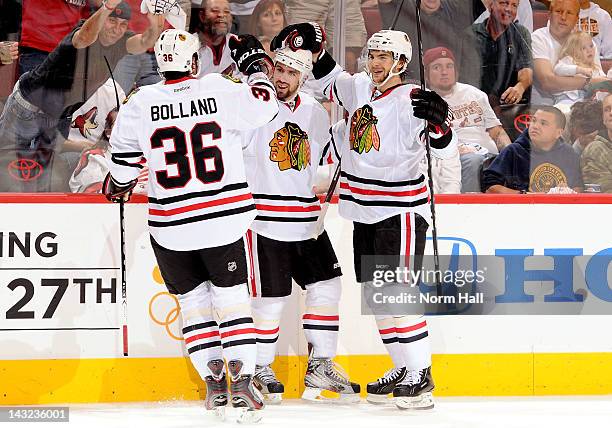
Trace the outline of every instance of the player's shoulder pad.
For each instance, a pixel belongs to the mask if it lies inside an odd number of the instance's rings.
[[[139,92],[140,88],[138,87],[137,87],[130,91],[123,101],[122,104],[127,104],[128,102],[132,97],[132,96],[138,92]]]

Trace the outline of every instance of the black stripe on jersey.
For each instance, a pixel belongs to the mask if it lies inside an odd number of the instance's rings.
[[[319,200],[317,196],[310,197],[288,196],[279,195],[263,194],[252,194],[253,198],[256,199],[280,200],[283,201],[295,201],[307,203],[314,203]]]
[[[364,200],[358,199],[350,195],[340,194],[339,199],[350,201],[360,205],[367,206],[376,206],[399,207],[413,207],[425,204],[429,201],[427,197],[409,202],[400,201],[378,200]]]
[[[211,322],[201,323],[185,327],[182,330],[183,334],[185,334],[195,330],[203,329],[212,327],[217,325],[216,321],[209,321]]]
[[[248,184],[245,182],[240,183],[236,183],[230,184],[225,186],[220,189],[207,191],[195,192],[188,193],[171,197],[163,198],[160,199],[151,197],[148,198],[148,202],[153,204],[164,205],[183,201],[195,198],[204,197],[215,196],[221,193],[235,190],[248,188]]]
[[[334,82],[332,87],[334,94],[336,100],[338,104],[342,107],[343,107],[343,104],[338,95],[337,88],[335,82]]]
[[[176,220],[164,222],[148,220],[148,225],[152,227],[168,227],[182,225],[216,218],[239,214],[250,211],[256,209],[254,204],[250,204],[250,205],[242,207],[220,211],[212,213],[200,215],[183,219]]]
[[[260,221],[283,222],[315,222],[318,220],[318,216],[314,217],[284,217],[262,216],[258,216],[254,220]]]
[[[340,326],[336,325],[319,325],[303,324],[303,329],[317,330],[338,331]]]
[[[256,341],[258,343],[276,343],[278,339],[278,335],[276,338],[272,339],[261,339],[257,338]]]
[[[319,166],[323,166],[325,164],[324,161],[327,155],[327,153],[329,150],[331,143],[329,142],[325,145],[318,163]]]
[[[347,178],[347,179],[358,183],[375,185],[383,187],[400,187],[420,184],[425,182],[425,178],[422,174],[418,179],[401,181],[396,181],[392,182],[373,179],[362,178],[347,173],[343,171],[341,173],[341,177]]]
[[[405,338],[401,337],[398,338],[398,342],[401,343],[411,343],[422,339],[429,336],[427,331],[411,337],[409,337]]]
[[[199,344],[195,346],[188,348],[187,349],[188,353],[191,354],[198,351],[214,347],[220,347],[221,345],[221,341],[213,341],[215,342],[210,342],[202,344]]]
[[[235,346],[246,345],[250,345],[250,344],[254,345],[256,344],[256,340],[257,339],[254,338],[250,339],[244,339],[227,342],[226,342],[222,344],[223,349]]]
[[[143,152],[125,152],[121,153],[113,153],[112,156],[122,159],[135,157],[139,157],[143,156]]]
[[[143,167],[144,166],[138,163],[129,163],[123,160],[120,160],[115,157],[115,155],[112,155],[111,158],[112,162],[118,165],[136,168],[142,169]]]
[[[218,328],[225,328],[241,324],[252,323],[253,323],[253,319],[250,317],[246,317],[242,318],[236,319],[221,323]]]

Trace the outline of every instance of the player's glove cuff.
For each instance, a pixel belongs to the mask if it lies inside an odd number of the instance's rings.
[[[315,79],[320,79],[331,73],[336,66],[336,62],[333,58],[327,51],[323,50],[320,55],[317,61],[313,64],[313,68],[312,72]]]
[[[102,192],[106,197],[110,201],[116,203],[123,201],[126,202],[128,201],[130,197],[132,192],[138,181],[138,179],[135,179],[125,184],[117,182],[109,172],[104,180],[102,188]]]

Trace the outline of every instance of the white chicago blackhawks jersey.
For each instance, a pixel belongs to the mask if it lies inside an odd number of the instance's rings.
[[[228,45],[230,37],[236,37],[232,34],[228,34],[220,45],[212,48],[203,43],[198,51],[200,64],[197,78],[200,78],[207,74],[216,73],[231,75],[236,75],[238,72],[237,67],[232,59],[230,55],[230,49]]]
[[[201,79],[186,78],[142,87],[127,100],[120,110],[111,138],[112,161],[110,168],[112,176],[121,183],[126,183],[137,177],[145,158],[149,168],[149,229],[154,239],[162,246],[172,250],[182,251],[221,246],[235,241],[245,234],[256,215],[255,205],[246,181],[240,132],[264,125],[278,113],[278,105],[272,85],[265,79],[253,80],[253,86],[233,81],[219,74],[210,74]]]
[[[281,241],[298,241],[311,238],[315,233],[315,229],[321,208],[314,190],[316,175],[322,152],[330,137],[328,113],[313,97],[301,92],[292,103],[279,103],[279,113],[273,121],[258,129],[245,133],[244,137],[247,145],[244,151],[247,180],[252,191],[258,213],[250,229],[261,235]]]
[[[347,129],[342,142],[334,141],[335,147],[331,154],[338,153],[341,158],[341,178],[339,184],[339,214],[345,218],[361,223],[372,224],[404,212],[416,212],[429,222],[430,212],[428,202],[429,192],[425,178],[418,167],[425,154],[425,146],[420,136],[423,129],[423,121],[414,117],[410,97],[414,85],[403,84],[391,88],[382,93],[377,92],[365,72],[351,75],[336,66],[332,72],[317,81],[324,89],[325,95],[345,108],[349,114]],[[437,152],[444,158],[446,148]]]

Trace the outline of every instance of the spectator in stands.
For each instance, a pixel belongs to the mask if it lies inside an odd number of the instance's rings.
[[[254,9],[249,22],[249,27],[247,33],[260,37],[263,36],[267,38],[271,41],[287,24],[286,12],[284,4],[281,0],[261,0]]]
[[[530,0],[520,0],[519,3],[517,13],[517,18],[516,22],[524,26],[529,32],[529,33],[533,32],[533,13],[532,6]],[[484,22],[484,20],[490,17],[490,13],[489,9],[493,0],[482,0],[482,3],[485,5],[486,9],[475,21],[475,24],[479,23]]]
[[[482,23],[474,24],[464,32],[461,55],[460,81],[472,84],[487,94],[493,107],[503,104],[515,104],[528,102],[530,97],[530,89],[533,78],[530,34],[526,28],[519,24],[515,23],[519,0],[491,0],[491,16]]]
[[[261,0],[229,0],[230,10],[240,34],[248,33],[249,34],[253,34],[248,31],[250,24],[251,18],[254,13],[255,9]],[[198,1],[196,0],[193,2],[195,3]],[[232,29],[236,31],[236,28]]]
[[[22,7],[22,19],[20,48],[21,56],[19,64],[19,71],[20,75],[32,70],[42,63],[66,35],[70,33],[79,20],[88,17],[91,6],[98,7],[102,5],[102,0],[23,0]]]
[[[232,17],[229,4],[227,0],[202,0],[201,7],[198,16],[197,34],[201,43],[201,47],[199,51],[199,56],[200,64],[198,77],[211,73],[233,74],[237,69],[230,55],[230,50],[228,46],[229,40],[233,34],[230,31],[232,24]]]
[[[605,10],[595,3],[588,0],[580,0],[580,7],[579,20],[577,29],[581,31],[586,32],[592,35],[599,52],[601,59],[612,59],[612,19],[609,12]]]
[[[591,35],[585,32],[578,31],[570,34],[562,48],[559,56],[560,58],[553,70],[557,76],[578,76],[588,78],[606,77],[600,65],[595,60],[595,56],[596,48],[593,42]],[[572,104],[585,98],[586,91],[581,89],[553,93],[554,104]]]
[[[567,91],[584,89],[590,82],[597,83],[606,79],[597,77],[593,78],[576,76],[558,76],[554,73],[553,68],[559,59],[562,46],[567,40],[577,23],[580,8],[578,0],[554,0],[550,6],[550,16],[549,25],[535,31],[532,35],[532,43],[534,63],[534,89],[532,93],[532,103],[552,105],[553,101],[552,94]],[[601,67],[598,53],[595,58],[595,62]]]
[[[113,68],[123,56],[129,53],[138,54],[153,46],[159,35],[163,26],[164,16],[148,14],[151,26],[142,34],[135,35],[126,31],[131,12],[129,6],[119,0],[107,0],[90,18],[81,22],[66,36],[41,65],[22,76],[8,100],[0,119],[0,144],[17,147],[18,155],[27,157],[39,149],[54,149],[56,142],[56,134],[57,130],[66,139],[73,113],[110,77],[105,58]]]
[[[561,139],[566,120],[564,114],[555,107],[543,106],[536,111],[531,120],[530,127],[513,143],[501,151],[498,156],[484,172],[483,177],[483,188],[488,193],[573,193],[582,190],[582,177],[580,169],[580,159],[577,153]]]
[[[577,102],[571,106],[569,128],[570,138],[573,143],[574,150],[580,155],[589,144],[593,141],[600,131],[604,128],[602,120],[603,114],[601,101],[581,101]]]
[[[461,192],[480,192],[480,173],[483,162],[493,154],[496,154],[511,142],[494,112],[485,93],[473,86],[457,82],[457,74],[456,61],[453,52],[443,46],[426,51],[424,55],[425,76],[429,88],[437,92],[449,105],[453,113],[452,127],[458,139],[461,168]]]
[[[4,65],[17,59],[18,57],[18,43],[4,43],[4,41],[12,41],[17,40],[17,33],[18,33],[21,20],[21,5],[15,0],[0,0],[0,10],[2,10],[2,14],[0,16],[0,60],[1,58],[0,65]]]
[[[289,24],[312,21],[317,23],[324,27],[327,35],[327,49],[331,50],[333,46],[334,32],[334,14],[335,0],[286,0]],[[350,72],[356,72],[357,60],[365,44],[367,38],[367,34],[359,0],[345,0],[344,4],[345,26],[345,69]]]
[[[421,4],[421,19],[423,51],[440,46],[445,46],[455,52],[460,52],[461,33],[474,22],[474,10],[465,0],[423,0]],[[413,45],[417,47],[416,12],[415,0],[405,0],[400,12],[395,29],[403,31],[407,33]],[[392,22],[398,5],[401,0],[379,0],[379,7],[381,14],[383,28],[389,28]],[[406,74],[408,79],[414,81],[420,81],[419,65],[417,61],[412,60],[408,65]],[[478,0],[480,11],[482,10],[482,2]]]
[[[612,193],[612,93],[603,100],[603,120],[605,128],[600,134],[596,136],[593,142],[588,145],[582,154],[581,161],[584,182],[588,184],[597,184],[601,186],[601,191],[607,193]]]

